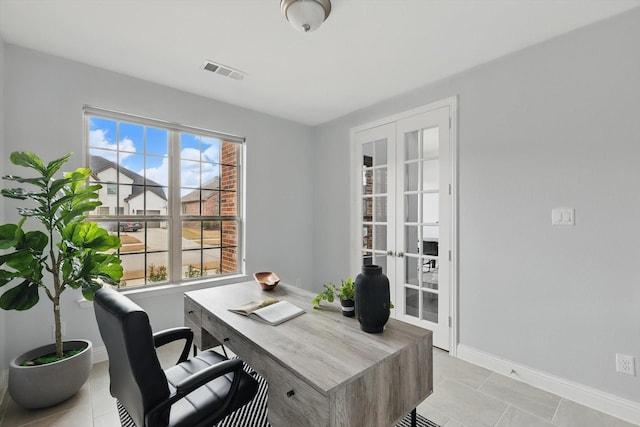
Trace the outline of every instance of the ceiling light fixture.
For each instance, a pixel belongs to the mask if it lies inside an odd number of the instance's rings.
[[[301,31],[310,32],[316,30],[328,17],[331,11],[331,4],[330,0],[281,0],[281,9],[283,13],[292,26]]]

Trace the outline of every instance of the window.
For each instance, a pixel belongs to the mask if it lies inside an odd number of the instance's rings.
[[[121,286],[132,287],[241,273],[243,269],[240,243],[243,230],[240,203],[242,199],[241,164],[244,138],[140,117],[85,107],[85,134],[92,183],[100,183],[104,186],[98,193],[102,206],[96,209],[94,219],[104,228],[120,236],[122,244],[119,253],[124,270]]]

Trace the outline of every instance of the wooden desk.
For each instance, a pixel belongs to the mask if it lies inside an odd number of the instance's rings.
[[[220,340],[268,381],[268,410],[269,420],[273,427],[309,425],[313,426],[388,427],[393,425],[425,399],[433,391],[432,350],[432,332],[391,318],[381,334],[369,334],[361,331],[357,319],[342,316],[337,304],[314,310],[311,303],[314,295],[307,291],[281,284],[273,291],[265,292],[253,281],[185,293],[185,323],[194,329],[198,345],[204,349]],[[306,310],[305,314],[277,326],[271,326],[231,312],[227,309],[267,297],[289,301]]]

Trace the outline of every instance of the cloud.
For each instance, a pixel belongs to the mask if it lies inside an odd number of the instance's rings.
[[[103,129],[97,129],[95,130],[91,130],[89,135],[90,145],[93,154],[99,155],[113,162],[117,162],[117,155],[116,151],[101,151],[104,150],[124,150],[120,152],[120,161],[131,155],[135,150],[135,146],[132,140],[126,137],[117,144],[107,138],[108,131]],[[102,149],[98,152],[93,150],[95,149]]]
[[[160,166],[147,168],[143,171],[137,172],[141,175],[146,176],[146,178],[150,179],[164,186],[168,186],[169,176],[168,172],[169,170],[168,157],[164,157]]]
[[[200,183],[205,183],[214,179],[219,173],[219,166],[207,163],[191,162],[181,162],[180,170],[181,176],[179,185],[190,189],[181,189],[181,194],[184,195],[192,191],[191,189],[199,187]],[[169,178],[169,163],[168,158],[163,158],[161,165],[154,167],[147,168],[137,172],[164,186],[168,186]],[[184,151],[194,151],[199,154],[198,150],[188,148],[182,149],[181,158],[188,157],[192,153]],[[202,174],[202,180],[199,178]]]

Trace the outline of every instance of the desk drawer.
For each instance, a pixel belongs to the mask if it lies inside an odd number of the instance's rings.
[[[185,297],[184,300],[184,324],[191,329],[194,335],[194,343],[200,350],[204,350],[218,346],[220,343],[211,336],[206,330],[202,328],[202,310],[200,306],[196,304],[190,299]]]
[[[202,314],[202,323],[203,329],[207,331],[221,343],[230,349],[253,369],[266,378],[264,355],[254,344],[206,312]]]
[[[184,312],[185,320],[189,320],[193,324],[199,327],[201,326],[201,313],[202,311],[200,306],[196,304],[189,298],[185,297],[184,300]]]
[[[306,425],[329,426],[329,399],[271,358],[266,361],[267,366],[269,423],[274,426],[290,426],[294,427]]]

